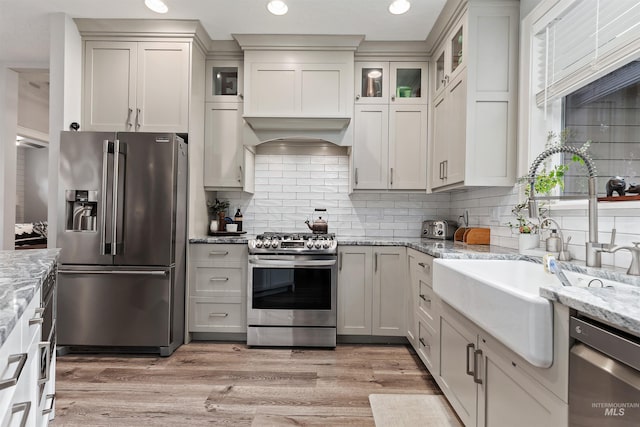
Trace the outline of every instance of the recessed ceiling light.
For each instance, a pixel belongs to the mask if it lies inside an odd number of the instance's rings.
[[[288,9],[288,8],[285,2],[281,0],[272,0],[267,4],[267,8],[272,14],[277,15],[283,15],[287,13]]]
[[[407,12],[410,8],[410,2],[407,0],[395,0],[390,4],[389,8],[389,12],[396,15],[403,14]]]
[[[145,0],[145,5],[151,10],[157,13],[158,13],[162,14],[167,13],[168,9],[167,5],[161,0]]]

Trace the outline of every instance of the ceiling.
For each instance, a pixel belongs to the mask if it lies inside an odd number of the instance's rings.
[[[446,0],[411,0],[410,11],[403,15],[392,15],[387,11],[391,0],[286,0],[290,12],[283,16],[272,16],[266,9],[267,0],[164,0],[169,8],[168,14],[160,15],[145,8],[143,0],[0,0],[0,61],[8,64],[47,63],[49,55],[49,35],[48,14],[62,12],[72,17],[95,18],[182,19],[199,19],[213,40],[229,40],[232,34],[363,34],[368,41],[425,40]]]

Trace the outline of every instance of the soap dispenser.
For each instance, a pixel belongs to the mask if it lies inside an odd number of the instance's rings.
[[[547,252],[558,253],[561,251],[562,247],[561,248],[562,243],[561,240],[558,235],[556,229],[552,229],[550,236],[546,239],[546,250]]]

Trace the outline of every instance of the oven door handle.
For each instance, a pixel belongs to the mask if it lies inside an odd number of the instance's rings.
[[[249,263],[259,267],[314,267],[333,266],[337,263],[335,259],[329,260],[306,260],[302,261],[288,260],[258,260],[250,259]]]

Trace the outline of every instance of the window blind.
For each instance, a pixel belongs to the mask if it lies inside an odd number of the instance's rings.
[[[563,0],[568,5],[557,16],[549,17],[548,22],[535,36],[534,41],[535,58],[538,62],[536,103],[540,107],[571,92],[607,72],[637,58],[640,54],[640,0]]]

